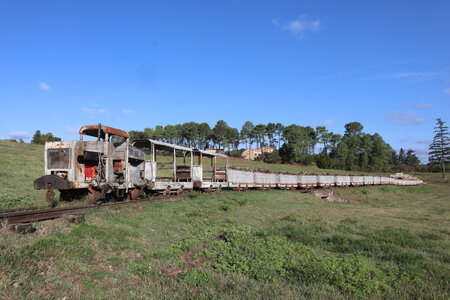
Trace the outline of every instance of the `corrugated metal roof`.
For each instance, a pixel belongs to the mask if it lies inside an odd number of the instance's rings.
[[[146,147],[150,148],[152,144],[166,148],[179,150],[184,151],[192,152],[193,150],[189,148],[177,145],[164,142],[151,139],[138,139],[134,141],[133,140],[132,145],[138,147]]]
[[[210,156],[214,156],[224,158],[228,158],[227,155],[218,153],[208,152],[203,150],[195,149],[194,150],[195,152],[199,152],[203,154],[203,155]]]

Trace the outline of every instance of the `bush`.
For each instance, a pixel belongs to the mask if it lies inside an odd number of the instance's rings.
[[[264,156],[264,161],[268,163],[279,163],[281,162],[281,158],[278,151],[274,150],[276,151],[274,151],[270,153],[266,153]]]

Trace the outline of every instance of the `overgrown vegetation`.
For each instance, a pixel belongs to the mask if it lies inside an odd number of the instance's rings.
[[[450,184],[441,182],[438,174],[420,174],[428,183],[417,187],[383,186],[332,190],[337,195],[357,202],[341,203],[328,202],[308,194],[276,190],[268,192],[250,191],[244,194],[225,190],[213,198],[198,192],[189,192],[182,201],[168,202],[158,201],[134,207],[118,207],[87,212],[85,223],[74,225],[62,219],[37,223],[35,233],[24,235],[11,234],[6,227],[0,227],[0,299],[19,298],[131,298],[139,299],[154,298],[326,298],[330,299],[367,298],[426,298],[449,299],[450,260],[449,223]],[[9,148],[0,148],[9,159],[0,159],[2,176],[1,199],[10,203],[33,201],[36,196],[24,185],[27,180],[29,185],[35,177],[21,179],[25,171],[38,176],[42,170],[42,146],[17,144]],[[14,159],[30,161],[16,171]]]

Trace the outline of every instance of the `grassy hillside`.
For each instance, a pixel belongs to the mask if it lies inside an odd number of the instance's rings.
[[[193,192],[179,202],[152,202],[134,207],[118,207],[105,210],[87,212],[85,223],[74,225],[62,219],[36,223],[37,232],[31,234],[19,235],[9,232],[6,226],[0,227],[0,299],[53,297],[60,298],[181,298],[327,298],[338,299],[363,297],[400,298],[449,298],[450,260],[450,212],[450,183],[443,184],[438,174],[421,174],[428,183],[418,187],[379,186],[373,187],[334,189],[335,194],[353,201],[346,203],[328,202],[308,194],[284,191],[238,193],[227,190],[213,197]],[[3,207],[23,205],[43,204],[43,192],[33,191],[32,181],[43,173],[43,146],[0,143],[0,198]],[[279,166],[245,161],[245,166],[283,168]],[[302,171],[302,167],[291,167],[293,172]]]
[[[45,191],[38,191],[33,189],[33,183],[35,179],[43,175],[44,169],[44,146],[40,145],[4,142],[0,142],[0,209],[4,208],[21,206],[44,205]]]

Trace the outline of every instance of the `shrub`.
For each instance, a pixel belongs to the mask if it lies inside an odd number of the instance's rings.
[[[206,270],[199,270],[191,269],[181,274],[181,281],[191,286],[197,286],[199,287],[211,284],[214,282],[214,278],[212,274]]]

